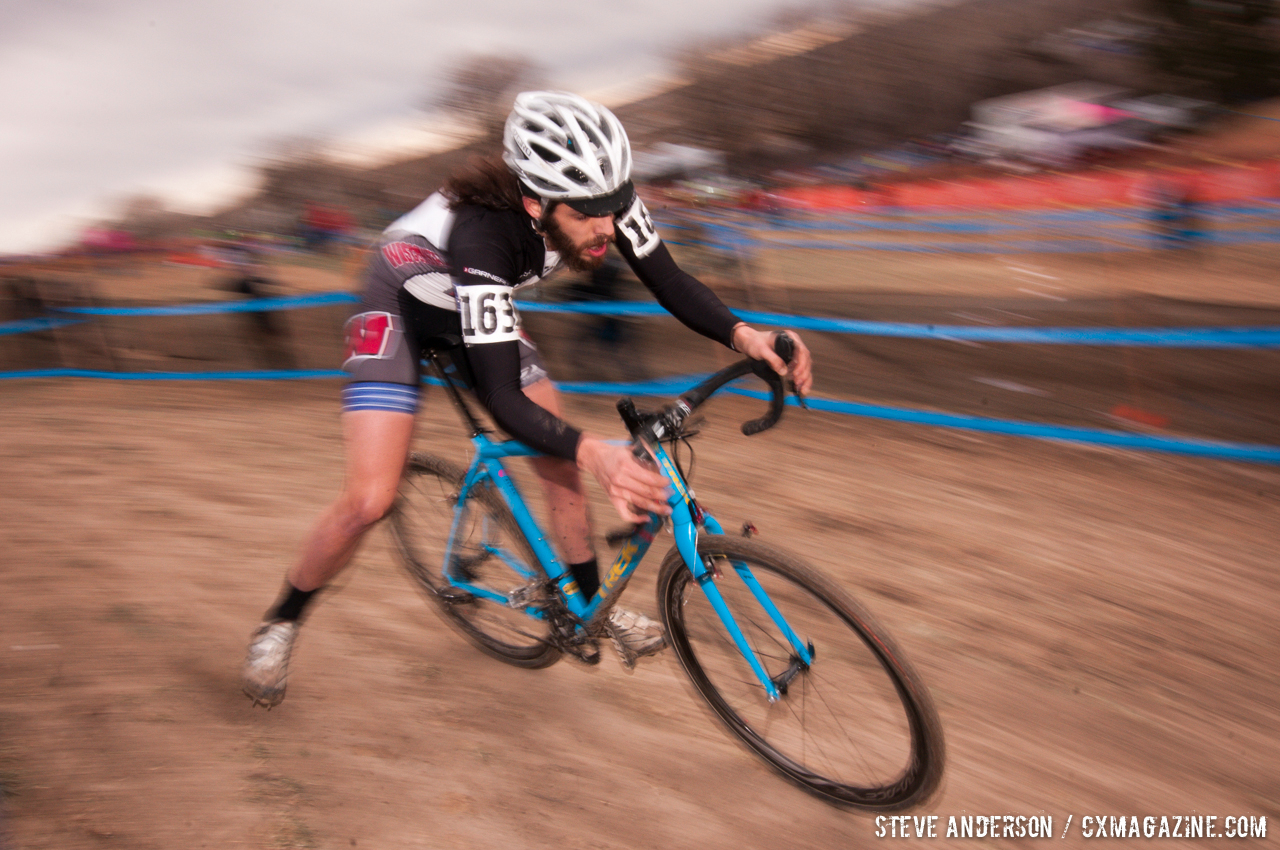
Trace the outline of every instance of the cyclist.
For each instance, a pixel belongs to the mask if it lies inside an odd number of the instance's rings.
[[[563,420],[560,401],[535,347],[522,330],[512,292],[563,267],[586,272],[603,264],[611,242],[660,303],[688,327],[787,374],[788,366],[771,350],[775,334],[758,331],[738,320],[711,290],[676,266],[630,181],[631,151],[623,126],[607,108],[569,93],[538,91],[519,94],[505,126],[502,156],[477,161],[451,176],[445,187],[386,228],[363,274],[364,292],[359,312],[347,322],[342,422],[346,455],[344,487],[306,540],[279,597],[252,636],[244,668],[244,690],[257,704],[272,707],[284,698],[289,658],[303,614],[317,592],[347,565],[364,533],[391,509],[408,454],[419,393],[422,343],[441,333],[461,336],[478,398],[505,432],[544,454],[531,460],[548,499],[551,532],[582,593],[589,598],[600,586],[581,469],[597,480],[623,520],[642,522],[650,511],[667,514],[665,477],[635,461],[627,447],[578,430]],[[606,626],[611,636],[639,655],[659,651],[665,642],[660,625],[645,616],[615,608]],[[811,384],[810,354],[798,339],[790,377],[798,393],[807,394]]]

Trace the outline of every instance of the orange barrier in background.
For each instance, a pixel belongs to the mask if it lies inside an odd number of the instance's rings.
[[[1214,203],[1280,197],[1280,161],[1268,160],[1240,165],[1209,166],[1192,170],[1094,170],[1075,173],[946,181],[936,180],[892,183],[870,189],[834,185],[798,187],[776,191],[775,195],[790,207],[814,211],[853,210],[872,208],[1024,208],[1091,207],[1149,203],[1160,185],[1189,193],[1196,201]]]

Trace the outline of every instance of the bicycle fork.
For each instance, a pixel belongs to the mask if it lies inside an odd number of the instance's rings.
[[[673,532],[678,549],[695,580],[721,620],[726,630],[764,689],[770,703],[776,702],[785,693],[791,681],[812,664],[814,653],[812,645],[806,643],[795,633],[745,562],[731,561],[731,565],[763,610],[785,638],[794,653],[788,669],[775,676],[769,675],[755,650],[750,645],[715,582],[715,570],[709,567],[697,553],[697,527],[690,506],[691,500],[681,499],[672,505]],[[723,530],[714,517],[699,510],[703,524],[710,533],[723,534]]]

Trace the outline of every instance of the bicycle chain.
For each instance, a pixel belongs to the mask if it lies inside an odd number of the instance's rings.
[[[598,640],[579,627],[582,622],[570,612],[556,591],[555,587],[550,583],[547,605],[542,609],[551,627],[550,637],[552,644],[562,651],[587,664],[594,665],[599,663],[600,655]]]

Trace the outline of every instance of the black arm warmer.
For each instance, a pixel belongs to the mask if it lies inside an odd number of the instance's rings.
[[[665,244],[660,244],[645,258],[636,258],[627,239],[621,238],[616,241],[620,251],[640,280],[654,295],[662,307],[695,332],[732,348],[732,330],[740,321],[709,288],[696,278],[679,268]]]
[[[475,379],[477,397],[503,430],[532,448],[549,455],[574,460],[581,433],[528,398],[520,388],[520,354],[518,341],[467,346],[467,354]]]

